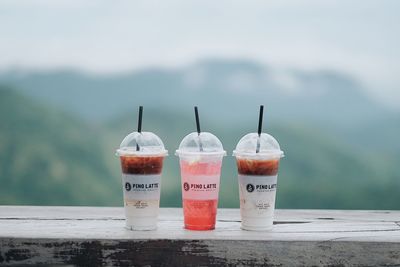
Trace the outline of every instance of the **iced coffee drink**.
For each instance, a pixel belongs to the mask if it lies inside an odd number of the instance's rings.
[[[122,175],[122,185],[127,228],[131,230],[151,230],[156,229],[159,206],[161,183],[161,175],[164,157],[168,154],[160,138],[154,134],[149,132],[134,132],[127,136],[123,141],[116,153],[120,156]]]
[[[236,159],[238,171],[238,176],[240,200],[240,209],[242,221],[241,229],[250,230],[272,230],[273,219],[277,186],[277,178],[280,160],[284,153],[280,149],[278,142],[270,135],[263,133],[259,135],[256,133],[251,133],[244,136],[239,142],[234,152]]]

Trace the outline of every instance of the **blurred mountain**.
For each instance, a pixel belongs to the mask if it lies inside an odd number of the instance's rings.
[[[0,82],[14,88],[0,90],[0,180],[4,186],[0,190],[0,203],[4,204],[121,205],[119,162],[114,153],[123,137],[136,128],[136,112],[139,105],[145,105],[143,127],[144,131],[153,131],[161,137],[169,151],[164,167],[161,206],[179,206],[181,202],[179,164],[174,152],[183,136],[194,130],[193,105],[199,105],[203,131],[213,132],[221,139],[228,154],[223,165],[220,205],[226,207],[238,207],[237,175],[234,159],[230,155],[240,137],[256,129],[259,103],[266,106],[264,130],[277,137],[286,155],[281,164],[277,205],[282,208],[321,208],[398,209],[400,204],[399,194],[400,178],[397,168],[400,157],[400,144],[397,140],[400,133],[400,115],[389,111],[369,97],[360,83],[346,75],[331,71],[308,72],[297,70],[278,70],[247,61],[208,60],[180,69],[151,69],[130,73],[99,76],[84,74],[72,71],[28,72],[15,71],[0,74]]]
[[[333,71],[305,71],[293,69],[281,70],[244,60],[205,60],[192,65],[176,69],[149,69],[130,73],[101,75],[92,75],[66,70],[43,72],[10,71],[0,74],[0,83],[8,84],[43,103],[53,105],[79,117],[100,123],[122,114],[133,107],[144,105],[147,110],[163,109],[178,113],[191,112],[194,104],[200,107],[202,117],[217,123],[223,122],[227,126],[256,120],[258,104],[266,105],[266,125],[273,121],[301,125],[310,125],[314,128],[328,130],[340,136],[353,147],[372,149],[399,155],[400,143],[390,138],[400,134],[400,114],[388,110],[378,102],[372,100],[360,82],[347,75]],[[370,141],[377,136],[383,136],[379,143]],[[171,121],[175,118],[164,118]]]
[[[308,72],[297,70],[278,70],[261,65],[251,61],[229,60],[205,60],[193,65],[174,70],[164,69],[151,69],[123,74],[91,75],[70,71],[32,72],[12,71],[0,74],[0,81],[14,86],[25,93],[45,102],[54,104],[86,118],[100,120],[114,116],[140,104],[153,108],[167,106],[170,110],[185,111],[195,104],[206,107],[202,112],[204,116],[219,117],[230,121],[234,120],[247,121],[254,113],[254,107],[262,103],[267,106],[268,115],[273,119],[296,119],[317,121],[323,123],[360,123],[389,114],[386,110],[367,96],[366,91],[359,82],[344,74],[333,71],[322,71]]]
[[[19,94],[13,90],[0,85],[0,180],[1,184],[0,191],[0,204],[47,205],[116,205],[121,203],[122,199],[120,189],[119,180],[113,179],[104,158],[101,144],[98,140],[96,131],[85,123],[64,113],[52,108],[45,107]]]

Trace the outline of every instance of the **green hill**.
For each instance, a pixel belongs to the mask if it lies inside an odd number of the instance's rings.
[[[263,102],[268,113],[268,120],[288,124],[295,122],[309,127],[309,131],[319,130],[330,131],[348,145],[368,149],[367,153],[384,153],[399,158],[400,144],[397,140],[400,130],[399,122],[400,116],[399,111],[391,110],[367,92],[364,83],[351,75],[333,70],[323,70],[281,69],[273,65],[263,65],[251,60],[239,59],[234,60],[210,58],[186,66],[175,68],[150,68],[130,72],[106,74],[94,74],[84,73],[76,70],[60,69],[46,71],[28,70],[0,71],[0,83],[10,85],[20,92],[47,105],[52,105],[80,118],[101,123],[111,120],[135,106],[142,105],[149,109],[159,109],[166,110],[179,114],[190,112],[193,106],[197,105],[201,108],[202,117],[218,125],[222,122],[226,125],[247,123],[254,114],[254,108]]]
[[[0,190],[0,204],[60,205],[116,205],[122,202],[119,183],[106,166],[101,145],[98,141],[98,134],[96,130],[85,123],[56,110],[44,107],[30,100],[3,86],[0,90],[0,178],[1,185]]]
[[[115,150],[123,138],[136,127],[136,110],[130,111],[102,125],[98,125],[72,117],[53,108],[39,104],[3,86],[0,90],[0,163],[0,204],[65,205],[102,205],[109,206],[122,204],[119,161],[115,154]],[[397,191],[400,186],[400,182],[395,159],[386,154],[371,153],[367,148],[351,146],[339,136],[327,131],[313,129],[312,125],[298,124],[271,124],[267,114],[266,119],[265,130],[277,138],[287,156],[282,160],[278,183],[277,207],[282,208],[390,209],[400,209],[400,196]],[[181,206],[180,178],[178,159],[174,153],[183,137],[194,130],[194,122],[191,110],[185,113],[158,108],[144,108],[143,131],[152,131],[161,137],[169,151],[164,167],[163,176],[161,206]],[[239,207],[236,166],[231,153],[240,137],[255,129],[256,117],[254,123],[218,123],[202,116],[202,130],[212,132],[221,139],[229,155],[224,159],[221,181],[220,207]]]

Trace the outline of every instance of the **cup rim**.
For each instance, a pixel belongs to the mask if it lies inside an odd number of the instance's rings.
[[[132,151],[125,150],[120,148],[116,150],[116,156],[127,156],[146,157],[160,157],[160,156],[164,157],[168,156],[168,150],[164,150],[157,152],[148,152],[138,151],[130,150]]]
[[[236,150],[234,150],[232,154],[232,156],[239,157],[258,158],[282,158],[285,156],[283,151],[279,150],[280,151],[261,152],[257,153],[253,152],[240,152]]]
[[[221,151],[208,152],[192,151],[180,151],[178,148],[175,153],[176,156],[226,156],[227,154],[225,150]]]

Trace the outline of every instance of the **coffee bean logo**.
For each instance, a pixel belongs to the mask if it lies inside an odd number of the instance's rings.
[[[254,185],[250,184],[247,184],[246,189],[249,193],[253,192],[255,188]]]
[[[184,186],[184,190],[186,191],[190,190],[188,189],[190,188],[188,183],[186,182],[185,181],[183,188]]]
[[[131,184],[127,182],[125,184],[125,189],[128,191],[132,190],[131,189]]]

